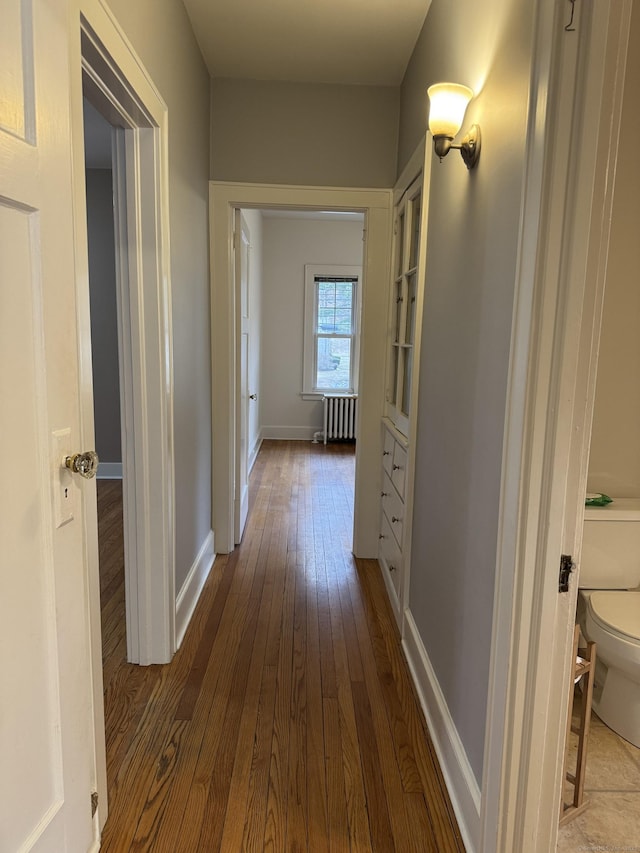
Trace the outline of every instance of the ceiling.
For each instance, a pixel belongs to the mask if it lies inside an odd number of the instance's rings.
[[[183,0],[211,76],[218,77],[295,82],[399,86],[432,0]]]

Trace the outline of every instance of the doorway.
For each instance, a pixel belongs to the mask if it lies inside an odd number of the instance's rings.
[[[359,422],[356,449],[355,498],[353,550],[357,556],[375,558],[378,550],[377,529],[379,508],[378,495],[379,458],[382,451],[381,423],[384,392],[385,350],[379,344],[387,335],[388,282],[390,273],[392,192],[388,190],[354,190],[237,184],[212,181],[210,193],[210,215],[212,239],[212,293],[213,437],[214,441],[213,486],[214,514],[216,518],[216,544],[218,553],[229,553],[234,548],[234,472],[237,455],[236,428],[236,330],[231,318],[235,317],[235,281],[228,247],[233,243],[234,210],[253,209],[362,212],[364,216],[363,285],[361,347],[361,365],[366,364],[366,371],[361,369],[358,391]]]
[[[123,523],[123,447],[128,437],[121,425],[122,406],[120,373],[123,366],[120,354],[122,347],[122,300],[117,288],[112,151],[112,139],[115,129],[84,99],[84,139],[91,333],[95,437],[95,448],[100,459],[97,486],[100,604],[101,608],[103,679],[107,696],[111,673],[105,669],[106,662],[116,659],[127,660],[125,557]]]
[[[111,159],[113,170],[113,213],[116,253],[115,273],[117,300],[122,449],[127,661],[142,664],[169,662],[176,648],[175,623],[176,612],[175,577],[173,405],[171,302],[168,226],[167,110],[113,19],[100,4],[88,4],[71,60],[78,72],[72,105],[72,120],[77,299],[82,433],[94,437],[94,396],[90,340],[85,173],[83,150],[83,96],[111,127]],[[94,718],[96,737],[96,789],[98,797],[97,821],[102,828],[107,816],[107,792],[102,664],[102,644],[95,489],[84,491],[86,525],[84,532],[89,589]]]
[[[241,541],[247,509],[248,477],[263,440],[312,441],[324,428],[324,395],[358,394],[358,366],[362,277],[364,213],[308,210],[303,209],[237,208],[234,212],[236,345],[237,448],[234,513],[235,545]],[[344,429],[341,438],[355,440],[355,430]]]

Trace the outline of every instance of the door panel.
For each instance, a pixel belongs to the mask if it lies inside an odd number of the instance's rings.
[[[62,0],[34,4],[12,0],[5,4],[0,39],[0,347],[0,433],[3,449],[3,487],[0,491],[0,551],[2,562],[2,593],[0,597],[0,670],[3,676],[0,703],[0,750],[4,770],[0,774],[0,851],[87,851],[94,839],[90,802],[94,773],[88,621],[84,566],[81,488],[94,488],[93,482],[79,485],[61,465],[63,454],[80,449],[78,394],[78,365],[70,166],[67,4]]]

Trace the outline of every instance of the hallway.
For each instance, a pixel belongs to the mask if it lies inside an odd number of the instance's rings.
[[[376,561],[355,560],[351,554],[354,454],[351,446],[266,441],[251,474],[249,517],[243,543],[231,554],[217,558],[181,648],[169,666],[128,666],[124,659],[124,588],[111,557],[100,564],[109,570],[103,588],[105,703],[110,811],[103,838],[103,852],[162,851],[177,853],[314,850],[449,853],[464,849],[412,688]],[[99,484],[100,515],[111,520],[101,542],[112,555],[118,516],[113,488]]]

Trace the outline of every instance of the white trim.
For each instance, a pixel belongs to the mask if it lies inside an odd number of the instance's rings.
[[[322,430],[322,426],[282,426],[272,425],[262,427],[262,439],[279,440],[290,440],[311,441],[318,430]]]
[[[100,461],[97,475],[97,479],[123,479],[123,466],[122,462],[104,462]]]
[[[180,647],[205,583],[209,575],[215,559],[215,545],[213,531],[209,531],[194,561],[178,594],[176,602],[176,648]]]
[[[356,450],[356,476],[353,549],[356,556],[376,558],[378,549],[377,531],[379,509],[380,471],[377,463],[382,451],[379,426],[384,398],[384,372],[385,354],[380,344],[386,333],[386,324],[391,232],[391,191],[383,189],[312,187],[235,183],[213,181],[210,185],[210,211],[212,304],[211,309],[212,331],[213,515],[215,519],[216,545],[219,553],[228,553],[233,547],[233,475],[235,455],[234,324],[235,313],[232,269],[232,225],[234,208],[269,208],[365,211],[362,318],[360,353],[359,400],[360,412]]]
[[[407,610],[404,615],[405,632],[402,645],[409,668],[438,758],[467,852],[474,853],[479,849],[481,795],[479,787],[434,671],[411,612]]]

